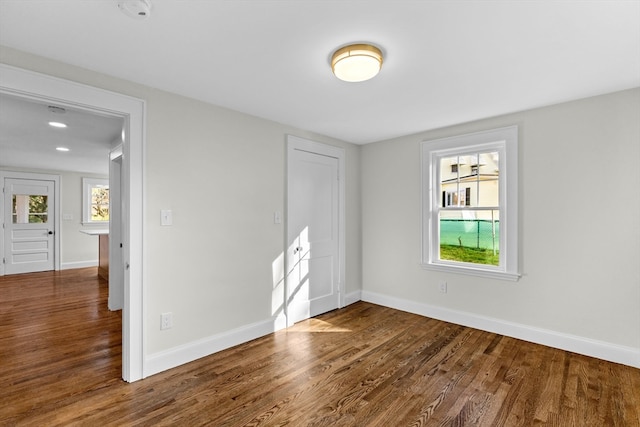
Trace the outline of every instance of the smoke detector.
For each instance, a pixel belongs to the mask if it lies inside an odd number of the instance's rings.
[[[66,113],[66,109],[58,106],[49,105],[47,108],[51,113],[60,114],[64,114]]]
[[[150,16],[151,8],[151,4],[149,0],[122,0],[118,2],[118,6],[121,11],[127,15],[133,18],[138,19],[145,19]]]

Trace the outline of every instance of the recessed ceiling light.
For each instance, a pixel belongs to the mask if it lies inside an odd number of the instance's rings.
[[[50,126],[58,128],[66,128],[67,126],[66,124],[59,122],[53,122],[53,121],[48,123]]]
[[[56,149],[57,151],[66,152],[70,151],[70,149],[66,147],[56,147]]]

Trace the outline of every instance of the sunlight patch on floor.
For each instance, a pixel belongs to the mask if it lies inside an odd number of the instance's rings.
[[[316,319],[309,319],[302,321],[287,329],[288,332],[344,332],[352,332],[351,329],[341,327],[333,325],[330,323],[322,320]]]

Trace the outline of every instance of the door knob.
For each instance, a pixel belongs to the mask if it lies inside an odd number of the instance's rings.
[[[53,231],[48,231],[49,236],[50,235],[54,234]]]

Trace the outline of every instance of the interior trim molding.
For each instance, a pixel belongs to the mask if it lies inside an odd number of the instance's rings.
[[[286,328],[286,320],[283,315],[277,315],[270,319],[254,323],[207,337],[162,351],[149,355],[146,359],[144,365],[144,378],[213,354],[218,352]],[[345,295],[345,306],[361,301],[361,291],[359,290]]]
[[[81,268],[96,267],[99,265],[99,261],[97,259],[95,260],[80,261],[72,262],[66,262],[61,264],[60,268],[61,270],[74,269]]]
[[[144,378],[213,354],[232,347],[272,333],[282,328],[283,322],[276,317],[271,319],[253,323],[178,346],[149,355],[145,360],[144,367]]]
[[[640,368],[640,349],[610,343],[583,337],[530,326],[466,312],[454,310],[417,302],[368,291],[362,291],[362,300],[368,302],[428,317],[519,339],[612,362]]]
[[[361,290],[357,290],[357,291],[346,294],[345,293],[344,304],[345,307],[349,305],[353,304],[361,300],[362,300],[362,292]]]

